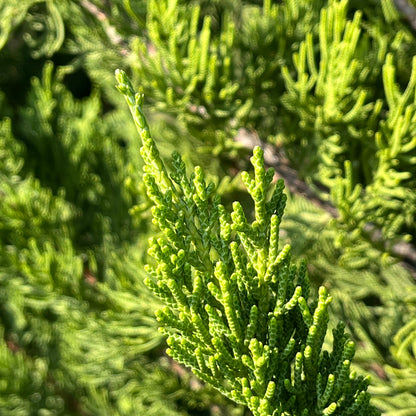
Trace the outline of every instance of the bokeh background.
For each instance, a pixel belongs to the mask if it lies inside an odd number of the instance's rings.
[[[115,88],[114,70],[122,67],[145,94],[145,108],[151,130],[166,161],[173,150],[179,150],[189,165],[202,165],[228,205],[238,198],[249,212],[252,208],[240,182],[239,171],[248,168],[252,146],[259,144],[266,148],[265,161],[284,179],[289,197],[280,237],[292,245],[294,258],[306,259],[314,289],[324,283],[333,295],[333,323],[343,319],[358,347],[355,362],[357,373],[371,373],[373,402],[386,416],[414,416],[416,412],[416,60],[416,1],[371,0],[200,1],[160,0],[0,0],[0,414],[5,416],[48,415],[249,416],[248,411],[232,404],[165,355],[165,340],[158,331],[153,311],[160,305],[143,284],[148,238],[155,233],[142,180],[138,136],[123,97]]]

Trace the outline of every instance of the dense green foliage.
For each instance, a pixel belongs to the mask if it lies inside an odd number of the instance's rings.
[[[250,411],[226,399],[165,356],[165,336],[158,332],[154,313],[163,306],[145,286],[148,239],[161,237],[150,213],[153,195],[146,191],[136,129],[123,98],[114,86],[114,69],[123,68],[146,95],[145,112],[164,161],[169,161],[172,150],[179,151],[187,168],[200,164],[228,213],[232,211],[231,201],[239,200],[250,225],[255,218],[255,205],[239,171],[251,171],[249,156],[254,145],[263,145],[266,164],[272,165],[286,185],[287,203],[279,228],[281,244],[291,244],[294,264],[305,259],[311,287],[310,300],[319,299],[318,287],[325,286],[331,294],[328,328],[333,330],[342,319],[357,346],[353,368],[360,376],[370,374],[372,403],[387,416],[416,414],[416,182],[416,36],[411,24],[411,11],[405,17],[392,0],[263,0],[146,0],[0,0],[0,415],[241,415]],[[331,351],[331,340],[326,338],[322,348]],[[169,173],[176,167],[167,163]]]
[[[240,203],[235,201],[230,213],[221,203],[213,183],[206,184],[204,171],[198,165],[191,176],[187,176],[185,163],[176,151],[172,156],[172,172],[168,173],[153,139],[143,113],[143,94],[136,94],[125,73],[117,70],[118,89],[125,95],[143,143],[141,153],[145,162],[143,178],[147,191],[154,204],[152,211],[154,220],[164,237],[151,239],[149,252],[156,262],[146,268],[152,277],[145,280],[147,286],[167,305],[156,312],[162,331],[168,334],[168,353],[178,361],[188,366],[202,379],[236,402],[247,406],[255,416],[300,415],[379,415],[378,411],[369,404],[370,395],[365,392],[369,380],[352,373],[350,367],[356,346],[344,332],[344,324],[339,323],[333,333],[333,351],[322,350],[329,318],[328,307],[332,300],[324,286],[320,287],[318,301],[309,299],[310,284],[304,262],[299,268],[291,262],[290,245],[279,248],[279,229],[286,201],[282,178],[270,189],[275,170],[264,168],[263,150],[256,146],[251,160],[254,170],[254,179],[244,170],[241,176],[254,204],[254,220],[249,222]]]

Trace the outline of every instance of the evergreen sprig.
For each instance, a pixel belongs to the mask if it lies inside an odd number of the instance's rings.
[[[125,96],[142,140],[141,153],[145,162],[144,180],[148,194],[154,203],[152,219],[162,232],[161,238],[151,238],[149,252],[155,261],[146,267],[150,275],[145,284],[167,305],[156,313],[162,331],[168,335],[168,352],[173,358],[191,368],[196,375],[236,402],[246,405],[255,416],[282,415],[378,415],[378,411],[369,404],[370,396],[367,392],[368,378],[357,376],[350,368],[356,347],[344,330],[344,325],[340,322],[333,332],[333,347],[331,352],[322,349],[328,326],[330,297],[325,287],[320,287],[318,299],[311,297],[305,263],[297,266],[291,261],[290,246],[279,247],[279,227],[286,202],[283,180],[272,186],[274,170],[265,170],[262,149],[256,146],[251,159],[255,177],[243,171],[242,178],[255,206],[254,220],[250,222],[240,202],[234,202],[231,213],[222,205],[212,183],[207,183],[202,169],[197,166],[189,177],[179,153],[172,155],[172,171],[168,172],[153,140],[143,112],[143,94],[135,92],[125,72],[116,70],[117,87]]]

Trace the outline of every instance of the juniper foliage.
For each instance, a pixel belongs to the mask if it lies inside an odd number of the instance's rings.
[[[145,283],[167,305],[156,313],[163,332],[168,334],[168,353],[178,361],[188,366],[201,378],[238,403],[246,405],[255,416],[283,415],[380,414],[369,403],[370,395],[365,392],[369,380],[357,375],[349,369],[355,350],[355,345],[344,332],[344,325],[339,323],[333,333],[333,351],[322,350],[329,317],[328,306],[332,300],[324,286],[320,287],[318,299],[310,298],[310,286],[304,263],[298,267],[291,261],[290,246],[279,247],[279,228],[286,200],[283,181],[279,180],[271,190],[274,173],[273,169],[265,170],[262,149],[256,146],[251,161],[255,173],[253,178],[246,172],[242,172],[242,178],[255,206],[255,217],[252,223],[248,220],[240,203],[234,202],[232,212],[228,212],[220,202],[213,183],[207,183],[201,167],[195,167],[193,174],[188,178],[184,162],[177,152],[172,155],[172,172],[168,173],[150,133],[143,111],[143,95],[135,92],[125,73],[117,70],[118,89],[125,95],[142,141],[141,153],[145,162],[143,179],[148,193],[154,204],[153,220],[164,236],[151,239],[149,251],[155,262],[146,268],[151,275]]]
[[[140,234],[146,231],[142,221],[128,216],[128,207],[138,202],[138,194],[122,183],[134,162],[122,146],[117,146],[117,136],[111,133],[113,124],[102,117],[99,98],[95,94],[84,100],[76,99],[62,82],[62,75],[48,62],[41,79],[34,77],[25,108],[20,107],[20,114],[0,121],[0,305],[1,327],[0,354],[0,413],[6,415],[73,415],[115,414],[186,415],[189,408],[207,408],[210,404],[206,390],[195,392],[190,390],[187,376],[178,377],[164,357],[150,358],[147,354],[163,345],[163,337],[158,333],[152,310],[159,304],[149,295],[137,270],[141,270]],[[175,396],[171,401],[165,400],[173,391]],[[111,200],[109,194],[119,196]]]
[[[136,148],[134,124],[122,96],[114,87],[114,68],[125,67],[135,82],[143,86],[149,104],[147,115],[164,161],[172,149],[178,149],[188,167],[199,164],[216,184],[226,209],[233,200],[240,200],[247,218],[252,218],[253,203],[237,171],[252,169],[239,132],[249,132],[249,143],[266,144],[265,160],[287,179],[289,201],[279,227],[282,244],[290,244],[293,257],[307,259],[312,292],[324,283],[333,299],[328,325],[329,331],[344,319],[354,341],[359,344],[353,367],[361,374],[371,373],[373,404],[386,415],[415,414],[416,401],[413,387],[415,354],[411,337],[415,313],[414,246],[414,76],[415,34],[404,1],[384,0],[350,1],[225,1],[59,0],[0,0],[0,264],[1,388],[0,414],[63,414],[242,414],[241,407],[227,405],[176,365],[162,357],[164,341],[151,317],[159,304],[143,287],[141,271],[148,236],[154,234],[147,208],[151,205],[141,178],[141,160]],[[313,198],[293,187],[292,178],[279,168],[289,165],[324,203],[317,207]],[[129,357],[124,367],[119,364],[122,356]]]

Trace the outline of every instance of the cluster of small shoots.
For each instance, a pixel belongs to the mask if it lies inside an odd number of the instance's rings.
[[[344,332],[344,325],[340,322],[333,332],[332,353],[323,349],[329,318],[328,309],[331,299],[325,287],[320,287],[317,300],[311,294],[305,263],[295,266],[291,259],[290,246],[279,247],[279,228],[286,201],[283,180],[273,184],[274,171],[264,169],[263,150],[255,148],[251,159],[255,176],[242,172],[242,179],[254,202],[254,221],[249,221],[240,202],[234,202],[231,212],[221,204],[214,185],[206,182],[202,169],[197,166],[189,177],[179,153],[172,154],[172,171],[168,171],[160,157],[142,110],[143,95],[135,92],[125,72],[116,70],[117,87],[125,96],[142,140],[141,153],[145,163],[143,179],[149,196],[153,202],[153,220],[162,233],[160,237],[151,239],[149,252],[155,261],[146,267],[150,275],[145,284],[167,305],[156,313],[162,331],[168,335],[168,353],[176,360],[191,368],[194,373],[229,398],[248,407],[254,416],[371,415],[379,414],[369,403],[370,397],[367,392],[368,378],[357,376],[350,368],[356,346]]]
[[[362,10],[355,11],[349,20],[349,0],[329,1],[327,7],[321,9],[317,34],[308,33],[293,56],[293,64],[282,67],[282,74],[286,90],[280,100],[290,115],[287,119],[287,130],[293,142],[284,148],[291,160],[304,160],[305,164],[297,169],[309,171],[313,179],[331,189],[331,201],[340,213],[338,237],[344,240],[343,258],[349,267],[366,266],[369,247],[364,248],[357,240],[368,240],[366,229],[369,221],[379,228],[384,238],[391,241],[411,240],[415,230],[414,209],[416,199],[413,170],[415,162],[415,110],[416,58],[409,62],[409,80],[404,90],[396,73],[400,61],[388,46],[386,38],[376,36],[374,45],[369,43]],[[385,19],[393,19],[394,5],[391,0],[382,1]],[[380,97],[371,90],[380,82]],[[298,125],[302,133],[293,130],[292,125]],[[349,254],[344,249],[348,245]]]
[[[218,153],[225,148],[235,144],[231,139],[227,139],[223,130],[229,128],[227,121],[232,117],[238,120],[246,118],[252,106],[252,100],[242,100],[239,93],[239,86],[232,78],[232,49],[234,44],[235,26],[228,14],[222,15],[221,36],[217,38],[212,31],[212,16],[201,16],[201,6],[194,4],[182,5],[176,0],[150,0],[147,5],[147,39],[136,39],[132,46],[133,52],[136,56],[134,70],[142,81],[142,85],[145,91],[151,91],[156,109],[177,114],[190,132],[198,137],[203,135],[205,144],[211,143],[208,151]]]

